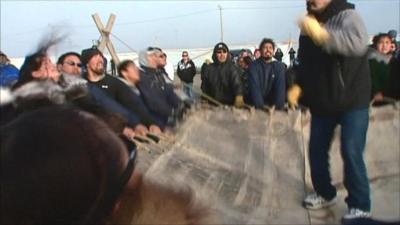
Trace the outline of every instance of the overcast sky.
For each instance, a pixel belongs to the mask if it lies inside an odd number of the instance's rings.
[[[115,13],[116,21],[112,31],[112,39],[117,52],[127,52],[132,50],[139,50],[151,45],[156,45],[162,48],[182,48],[211,47],[220,40],[220,11],[217,6],[222,6],[223,33],[224,40],[228,45],[237,44],[258,44],[263,37],[270,37],[278,41],[285,41],[291,38],[297,40],[299,32],[296,23],[297,18],[305,12],[305,0],[293,0],[235,1],[28,1],[0,0],[1,16],[1,26],[0,49],[11,57],[21,57],[33,51],[42,37],[48,34],[50,30],[55,29],[61,33],[68,33],[68,36],[58,48],[59,53],[72,50],[80,52],[84,48],[91,47],[92,41],[101,37],[90,15],[98,13],[104,25],[106,24],[110,13]],[[391,29],[400,30],[400,0],[352,0],[364,20],[370,35],[380,32],[386,32]]]

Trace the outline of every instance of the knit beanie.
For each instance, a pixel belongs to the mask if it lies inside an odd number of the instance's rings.
[[[224,42],[219,42],[221,43],[217,43],[214,48],[214,52],[218,51],[219,50],[226,50],[224,51],[229,52],[229,48],[228,47]]]
[[[98,47],[94,46],[91,48],[90,48],[82,50],[81,55],[81,61],[83,65],[85,65],[89,62],[92,57],[99,54],[103,57],[104,57],[101,51],[96,48]]]
[[[231,55],[229,53],[229,49],[227,45],[223,42],[221,42],[217,43],[214,47],[213,53],[212,55],[212,59],[214,63],[218,63],[219,62],[217,58],[216,54],[218,50],[223,50],[227,52],[228,52],[227,59],[228,62],[231,58]]]

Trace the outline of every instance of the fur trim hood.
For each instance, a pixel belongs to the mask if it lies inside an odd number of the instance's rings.
[[[1,99],[0,105],[4,105],[12,103],[16,108],[26,109],[27,108],[33,108],[46,105],[61,105],[73,100],[79,98],[88,94],[87,81],[79,77],[72,75],[64,74],[60,77],[60,81],[57,83],[53,81],[49,80],[41,81],[32,81],[25,84],[11,92],[10,90],[2,90],[2,97],[5,92],[5,97]]]

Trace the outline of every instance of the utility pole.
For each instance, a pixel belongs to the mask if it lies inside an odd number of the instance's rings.
[[[223,42],[223,29],[222,14],[222,8],[219,4],[218,6],[220,13],[220,32],[221,42]]]

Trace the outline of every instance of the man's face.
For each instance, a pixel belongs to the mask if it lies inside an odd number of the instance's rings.
[[[96,54],[98,55],[93,56],[89,61],[87,65],[87,69],[95,74],[100,76],[104,74],[105,70],[104,65],[104,59],[100,54]]]
[[[158,57],[159,57],[159,60],[158,67],[161,68],[165,67],[166,63],[167,65],[166,55],[165,53],[161,53]]]
[[[148,62],[148,66],[151,68],[158,69],[156,68],[161,68],[162,63],[161,59],[162,53],[160,52],[155,52],[147,56]]]
[[[219,62],[222,63],[226,62],[228,57],[228,52],[224,49],[219,49],[216,51],[216,55]]]
[[[70,55],[66,57],[65,58],[62,64],[57,65],[58,69],[61,73],[65,73],[73,75],[81,75],[81,63],[80,58],[74,55]]]
[[[270,43],[265,43],[260,50],[261,54],[261,55],[264,59],[268,60],[272,59],[272,58],[274,54],[274,48],[272,44]]]
[[[330,3],[333,0],[306,0],[307,6],[307,8],[308,12],[313,13],[322,13]]]
[[[183,52],[182,54],[182,58],[184,62],[187,62],[189,58],[188,53],[187,52]]]

